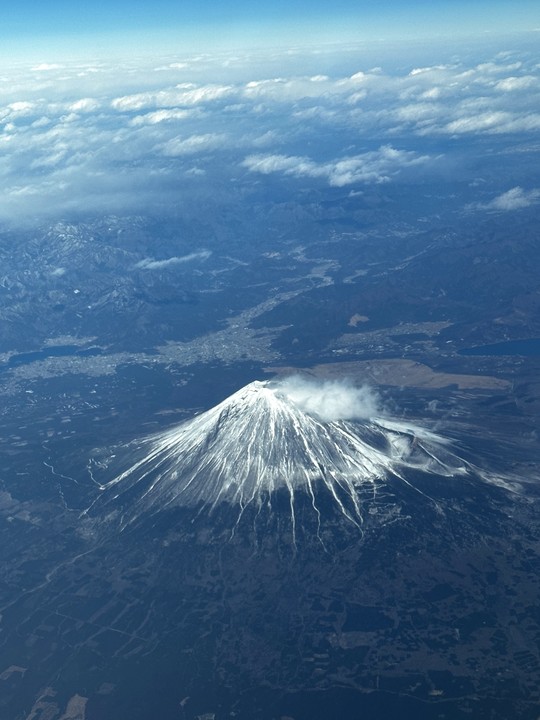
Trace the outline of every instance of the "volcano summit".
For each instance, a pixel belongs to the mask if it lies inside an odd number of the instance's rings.
[[[357,526],[363,524],[366,503],[376,501],[389,480],[399,482],[411,492],[426,496],[425,491],[415,486],[413,476],[418,473],[447,477],[467,474],[470,468],[466,462],[453,453],[445,439],[414,424],[387,419],[377,408],[376,400],[369,390],[341,383],[312,383],[297,377],[281,382],[252,382],[213,408],[170,430],[125,446],[105,463],[107,473],[113,472],[113,466],[130,458],[131,465],[100,486],[100,494],[90,509],[120,510],[124,526],[142,516],[176,506],[214,509],[223,503],[239,508],[240,518],[248,506],[259,513],[273,510],[272,503],[277,494],[286,497],[294,534],[296,519],[295,508],[299,497],[306,499],[319,524],[322,515],[321,496],[327,498],[335,511]]]

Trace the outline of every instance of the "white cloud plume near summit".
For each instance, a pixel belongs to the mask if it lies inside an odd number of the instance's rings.
[[[318,417],[325,422],[340,420],[346,420],[369,419],[381,414],[380,401],[374,390],[367,386],[356,386],[348,381],[316,381],[296,375],[277,382],[276,387],[278,392],[284,395],[304,412]]]

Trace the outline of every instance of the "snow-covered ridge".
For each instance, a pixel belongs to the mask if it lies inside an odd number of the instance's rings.
[[[315,397],[322,387],[312,384],[313,397],[309,403],[309,383],[292,384],[269,381],[250,383],[215,407],[172,429],[126,447],[130,454],[132,465],[103,485],[97,503],[113,507],[119,502],[127,518],[139,516],[146,511],[158,511],[174,505],[193,506],[201,504],[214,507],[223,502],[238,505],[242,510],[250,504],[259,507],[271,505],[273,492],[283,488],[288,492],[293,524],[295,499],[299,492],[309,493],[316,513],[318,488],[323,487],[334,500],[337,508],[352,522],[361,523],[363,510],[358,490],[370,489],[375,495],[387,476],[398,477],[408,467],[445,476],[467,473],[467,465],[449,449],[449,444],[442,437],[417,426],[380,417],[365,417],[360,420],[326,420],[313,408],[322,407]],[[376,410],[373,402],[364,402],[357,414]],[[327,385],[323,390],[331,396],[333,387]],[[356,398],[365,400],[365,393]]]

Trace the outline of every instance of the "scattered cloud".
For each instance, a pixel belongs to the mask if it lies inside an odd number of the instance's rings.
[[[240,183],[264,182],[264,176],[323,182],[335,187],[393,182],[408,169],[457,166],[466,157],[484,157],[482,140],[489,136],[509,155],[517,145],[530,146],[540,127],[540,66],[524,51],[500,52],[498,47],[470,61],[453,56],[434,63],[400,63],[400,70],[390,70],[354,60],[361,55],[348,51],[329,53],[292,52],[263,55],[175,57],[137,62],[44,63],[3,70],[0,112],[0,220],[97,209],[110,210],[164,206],[170,198],[185,197],[190,186],[201,192],[201,176],[209,194]],[[536,191],[514,188],[488,204],[492,210],[515,209],[536,202]]]

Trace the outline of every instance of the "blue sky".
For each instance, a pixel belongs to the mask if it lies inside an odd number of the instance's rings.
[[[16,3],[4,4],[0,12],[0,38],[5,51],[18,54],[47,50],[49,55],[102,48],[153,50],[164,43],[170,47],[177,41],[229,45],[280,41],[304,43],[309,41],[349,39],[407,38],[430,35],[530,30],[540,27],[540,3],[536,0],[450,0],[300,0],[277,0],[256,3],[252,0],[147,0],[96,0],[91,3],[74,0],[20,0]]]

